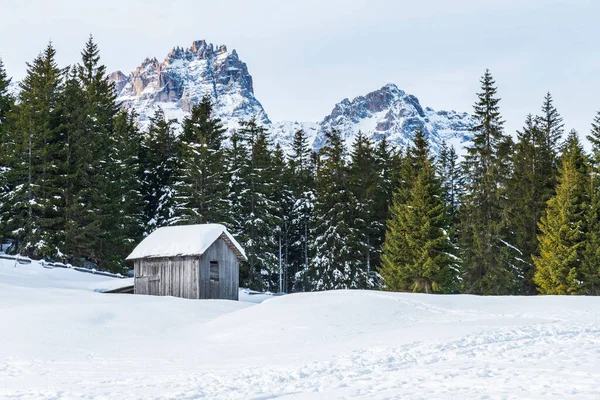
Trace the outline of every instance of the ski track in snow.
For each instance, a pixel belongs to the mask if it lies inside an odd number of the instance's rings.
[[[484,399],[564,398],[600,399],[600,299],[587,297],[484,298],[472,296],[435,296],[346,291],[292,295],[270,299],[258,305],[222,301],[202,302],[179,299],[93,293],[93,287],[106,284],[106,278],[79,275],[74,271],[8,269],[0,263],[0,321],[6,322],[0,330],[0,399],[330,399],[334,398],[415,399]]]

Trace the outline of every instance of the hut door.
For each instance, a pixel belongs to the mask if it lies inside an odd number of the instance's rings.
[[[136,294],[156,295],[160,295],[159,290],[159,283],[160,281],[159,276],[148,276],[144,277],[135,278]]]
[[[153,295],[160,295],[159,291],[160,277],[158,276],[149,276],[148,279],[148,294]]]

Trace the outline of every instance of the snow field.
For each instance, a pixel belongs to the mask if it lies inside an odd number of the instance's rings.
[[[440,398],[447,399],[600,398],[600,299],[587,297],[505,297],[439,296],[360,291],[321,292],[272,297],[261,303],[189,300],[176,298],[94,293],[96,289],[112,285],[107,278],[64,269],[44,269],[35,264],[14,266],[1,260],[0,273],[0,398],[23,399],[272,399],[323,399],[350,398],[401,399]],[[240,298],[260,301],[271,296],[251,295],[245,290]]]

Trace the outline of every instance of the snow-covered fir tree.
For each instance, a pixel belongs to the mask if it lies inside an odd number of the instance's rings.
[[[110,234],[106,240],[111,250],[104,258],[104,264],[112,271],[125,271],[127,268],[124,261],[127,256],[141,240],[144,230],[141,210],[143,206],[142,183],[140,177],[142,173],[142,167],[140,159],[142,137],[135,121],[135,115],[123,110],[115,117],[114,135],[111,139],[110,163],[107,167],[108,181],[108,197],[110,201],[110,207],[108,215],[110,219],[108,223]]]
[[[357,257],[362,257],[367,273],[373,276],[378,265],[380,245],[381,245],[378,235],[381,231],[381,226],[384,222],[377,219],[376,197],[381,173],[372,141],[360,131],[352,145],[348,170],[348,184],[353,197],[356,201],[354,212],[351,222],[353,230],[357,233]]]
[[[225,130],[221,120],[212,116],[213,107],[210,98],[205,96],[201,102],[193,107],[190,115],[183,120],[183,130],[180,136],[179,162],[181,166],[174,186],[176,206],[173,223],[182,224],[213,223],[221,223],[225,222],[227,208],[226,199],[227,183],[223,144]]]
[[[465,284],[470,292],[480,294],[511,294],[519,284],[520,271],[515,260],[521,255],[510,241],[506,218],[503,209],[505,205],[505,184],[509,170],[510,138],[504,134],[503,127],[504,123],[499,110],[499,100],[494,79],[487,70],[481,80],[481,91],[474,106],[475,124],[472,129],[474,135],[472,145],[468,147],[463,166],[465,173],[465,189],[459,238],[465,275]]]
[[[173,221],[175,210],[175,195],[173,187],[179,169],[178,154],[178,140],[175,135],[174,126],[175,121],[166,119],[163,109],[159,108],[151,119],[148,133],[144,136],[142,144],[142,161],[143,171],[142,192],[144,201],[143,216],[146,233],[150,233],[160,227],[168,225]]]
[[[357,288],[370,288],[375,286],[374,280],[368,273],[364,255],[364,243],[361,239],[361,233],[356,230],[355,226],[356,211],[358,207],[358,202],[351,190],[348,175],[344,146],[339,131],[333,130],[327,133],[327,144],[321,149],[317,173],[315,210],[314,243],[314,256],[307,272],[307,288],[314,290],[323,290]]]
[[[242,265],[241,276],[242,284],[258,289],[277,289],[279,285],[279,240],[281,221],[273,196],[275,183],[269,139],[267,130],[253,119],[241,125],[239,130],[232,135],[232,145],[228,152],[230,187],[229,199],[230,209],[229,219],[234,234],[247,251],[249,258],[247,265]]]
[[[288,264],[290,280],[289,284],[295,291],[306,290],[306,273],[311,257],[310,251],[312,239],[311,233],[314,221],[315,179],[315,171],[316,167],[312,151],[308,143],[308,138],[304,130],[297,130],[294,136],[289,162],[290,178],[289,185],[293,202],[289,217],[290,224],[289,233],[289,247]]]
[[[14,99],[8,90],[11,81],[6,72],[2,59],[0,59],[0,212],[3,212],[2,200],[5,195],[9,192],[10,188],[7,183],[6,174],[9,168],[10,149],[11,145],[8,132],[9,127],[7,120],[11,112],[14,105]],[[3,242],[5,237],[7,237],[6,227],[0,224],[0,242]]]
[[[10,189],[2,194],[2,202],[3,211],[0,215],[0,223],[15,242],[16,251],[38,258],[51,257],[57,254],[63,230],[61,226],[59,181],[60,177],[59,164],[56,160],[60,160],[64,149],[61,138],[59,106],[61,97],[62,75],[55,59],[56,51],[50,43],[43,52],[28,65],[27,73],[20,85],[20,101],[14,115],[14,125],[9,128],[7,146],[11,150],[2,152],[9,167],[5,175],[6,183]]]
[[[370,131],[357,134],[348,153],[338,131],[329,132],[319,155],[312,150],[308,133],[298,129],[289,148],[271,141],[268,130],[255,120],[245,121],[225,139],[227,126],[240,120],[219,120],[208,97],[190,106],[192,111],[180,127],[159,109],[143,132],[136,126],[136,116],[119,111],[113,83],[108,78],[97,46],[90,36],[76,65],[60,68],[51,44],[29,64],[25,78],[19,83],[18,101],[11,96],[10,80],[0,60],[0,240],[11,243],[10,252],[122,272],[126,255],[143,234],[168,224],[223,222],[245,247],[251,261],[241,266],[242,285],[258,289],[293,291],[377,287],[380,271],[386,279],[386,289],[501,294],[567,293],[600,295],[600,189],[599,168],[600,117],[596,117],[589,137],[593,153],[585,154],[572,133],[566,147],[562,140],[565,125],[549,93],[545,96],[540,115],[528,117],[513,143],[510,133],[505,133],[495,83],[488,71],[481,80],[482,89],[474,108],[473,140],[461,165],[454,148],[443,145],[435,161],[430,153],[423,133],[416,131],[410,150],[393,148],[384,136],[375,147]],[[462,286],[458,288],[454,264],[461,264]],[[381,267],[381,247],[388,257]]]

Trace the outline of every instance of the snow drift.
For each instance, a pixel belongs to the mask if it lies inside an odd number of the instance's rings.
[[[107,278],[64,269],[45,269],[35,264],[21,265],[0,261],[0,317],[4,324],[0,332],[0,397],[36,399],[95,398],[99,399],[180,398],[238,399],[257,398],[315,399],[324,398],[600,398],[600,299],[583,297],[495,297],[415,295],[364,291],[341,291],[287,295],[269,299],[259,304],[216,300],[202,301],[175,298],[96,293],[97,288],[106,285]]]

